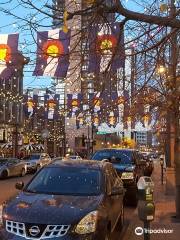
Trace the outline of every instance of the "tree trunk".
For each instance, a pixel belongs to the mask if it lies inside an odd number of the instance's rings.
[[[174,151],[175,155],[174,159],[175,163],[175,170],[176,188],[176,219],[177,217],[180,221],[180,140],[179,123],[179,104],[177,101],[177,110],[175,114],[175,142]]]
[[[171,31],[172,32],[171,41],[170,62],[170,73],[172,77],[171,80],[172,80],[171,84],[171,95],[170,99],[172,106],[172,122],[174,129],[174,154],[175,174],[175,179],[176,197],[175,201],[176,207],[176,219],[177,217],[180,221],[180,143],[179,122],[179,107],[180,109],[179,102],[179,95],[180,97],[179,88],[179,80],[180,80],[177,75],[177,67],[179,50],[177,46],[177,33],[173,32],[173,27]],[[170,17],[174,17],[175,19],[176,13],[175,0],[170,0]]]

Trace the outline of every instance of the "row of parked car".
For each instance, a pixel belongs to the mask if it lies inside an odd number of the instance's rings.
[[[136,206],[138,201],[137,194],[137,182],[140,177],[144,175],[147,176],[151,176],[154,167],[151,159],[147,157],[148,155],[144,153],[140,153],[139,151],[131,149],[103,149],[96,152],[91,158],[91,160],[102,161],[107,161],[113,164],[114,168],[116,169],[117,173],[122,180],[125,188],[126,188],[126,195],[125,200],[128,204]],[[52,160],[48,154],[44,153],[32,154],[28,159],[21,160],[13,158],[9,159],[4,158],[0,159],[0,178],[4,179],[11,176],[23,176],[27,173],[34,173],[45,165],[49,164]],[[82,160],[82,158],[78,156],[68,156],[64,159],[69,160]],[[63,158],[57,158],[60,160]]]
[[[135,150],[125,149],[103,149],[95,153],[90,160],[83,160],[77,157],[56,158],[38,171],[26,185],[22,182],[16,183],[16,188],[21,191],[18,196],[13,198],[4,204],[2,214],[3,229],[2,234],[3,239],[13,240],[28,239],[50,239],[54,240],[59,238],[66,239],[88,239],[97,240],[95,239],[107,240],[112,239],[112,234],[115,229],[120,231],[122,229],[124,217],[124,202],[127,197],[133,206],[137,204],[137,181],[141,176],[146,174],[150,175],[152,170],[139,152]],[[38,169],[32,167],[28,169],[35,170]]]
[[[16,176],[22,176],[22,177],[27,173],[34,173],[44,166],[50,163],[53,159],[46,153],[34,153],[29,156],[22,159],[14,158],[6,158],[0,157],[0,179],[5,179],[9,177]],[[72,156],[68,156],[69,159],[74,160],[81,160],[83,159],[79,156],[73,155]]]
[[[29,158],[25,159],[9,158],[0,158],[0,178],[3,179],[14,176],[22,176],[22,177],[27,173],[33,173],[37,171],[37,170],[51,162],[51,159],[49,155],[45,153],[35,153],[37,154],[32,154]]]

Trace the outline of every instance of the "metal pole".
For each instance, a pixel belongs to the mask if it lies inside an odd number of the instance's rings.
[[[89,158],[90,154],[90,127],[88,122],[88,127],[87,140],[87,158]]]
[[[144,221],[144,240],[150,240],[150,234],[148,230],[150,230],[150,222],[148,221]]]
[[[91,133],[92,136],[91,135],[92,142],[92,148],[91,152],[93,155],[94,149],[94,128],[93,123],[92,121],[91,126],[92,130],[91,128],[92,132],[92,135]]]
[[[63,148],[63,156],[67,155],[66,154],[66,134],[64,129],[64,135]]]
[[[18,125],[16,124],[15,130],[16,128],[15,135],[15,157],[17,157],[18,153]]]
[[[48,148],[47,150],[48,146],[47,147],[48,143],[48,138],[46,138],[48,137],[44,138],[44,152],[47,153],[47,152]],[[43,128],[47,129],[47,119],[45,119],[45,127]]]
[[[63,155],[65,158],[66,154],[66,109],[67,111],[66,102],[66,92],[64,87],[63,91],[64,97],[63,105],[64,113],[62,116],[62,122],[63,136],[62,147],[63,147],[62,151],[63,149]]]
[[[163,186],[163,165],[161,163],[161,183]]]
[[[53,142],[53,154],[55,158],[57,155],[57,144],[56,140],[57,132],[57,125],[55,119],[53,119],[53,123],[54,127],[53,125],[54,129],[54,134],[53,139],[54,137]]]
[[[15,128],[15,130],[13,132],[12,142],[13,146],[13,157],[17,157],[18,155],[18,126],[16,123]]]
[[[107,141],[106,132],[105,135],[105,149],[107,146]]]

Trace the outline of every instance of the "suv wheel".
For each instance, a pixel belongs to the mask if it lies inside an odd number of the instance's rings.
[[[8,171],[7,170],[3,170],[2,174],[1,172],[1,176],[4,180],[5,179],[8,177]]]

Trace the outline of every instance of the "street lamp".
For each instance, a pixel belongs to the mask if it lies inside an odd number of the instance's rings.
[[[163,74],[167,71],[166,70],[165,66],[161,65],[159,65],[157,69],[157,71],[159,74]]]

